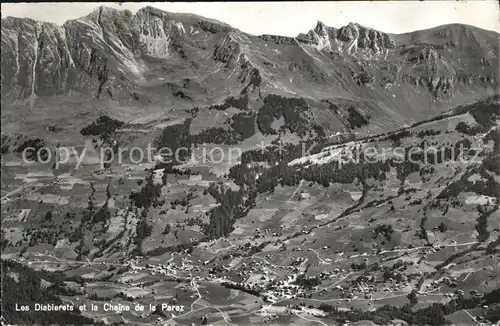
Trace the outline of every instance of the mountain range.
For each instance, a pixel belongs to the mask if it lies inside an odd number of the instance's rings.
[[[218,21],[194,15],[169,13],[150,7],[141,8],[136,14],[105,7],[100,7],[84,17],[68,21],[61,26],[29,19],[9,17],[2,19],[2,101],[7,112],[11,106],[24,105],[54,97],[78,98],[84,101],[94,98],[140,107],[158,105],[181,108],[221,103],[229,97],[249,96],[250,104],[270,94],[305,98],[314,114],[309,119],[331,133],[344,126],[342,112],[332,111],[332,104],[342,107],[354,105],[362,115],[371,119],[369,129],[378,132],[414,122],[443,112],[467,101],[478,100],[493,94],[498,86],[498,33],[456,23],[406,34],[388,34],[353,23],[337,29],[319,22],[313,29],[296,37],[269,35],[252,36]]]

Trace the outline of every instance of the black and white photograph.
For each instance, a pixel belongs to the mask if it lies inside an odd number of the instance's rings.
[[[1,2],[1,325],[325,326],[500,325],[500,95],[499,72],[500,10],[497,1],[447,1],[166,2]]]

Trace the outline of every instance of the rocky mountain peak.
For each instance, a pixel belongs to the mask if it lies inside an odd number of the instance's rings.
[[[375,53],[379,53],[386,49],[390,49],[394,48],[395,44],[394,42],[388,34],[351,22],[346,26],[339,29],[337,35],[337,40],[350,43],[349,48],[354,50],[358,49],[371,51]]]
[[[97,18],[102,17],[107,17],[111,18],[115,16],[119,13],[124,11],[122,11],[111,7],[104,6],[100,6],[96,8],[93,11],[87,15],[87,17]]]
[[[214,19],[207,18],[193,14],[168,12],[149,6],[142,8],[135,14],[135,18],[140,21],[143,21],[151,19],[156,19],[162,21],[163,23],[178,24],[180,23],[186,26],[191,26],[194,28],[200,28],[201,30],[211,32],[211,33],[226,32],[233,30],[229,25]]]
[[[59,28],[56,24],[45,22],[37,21],[30,18],[7,17],[2,19],[2,36],[2,40],[7,39],[10,33],[19,33],[24,30],[28,30],[30,34],[39,35],[43,29],[55,29]],[[7,35],[3,35],[4,31]]]
[[[90,22],[98,26],[103,32],[116,33],[128,29],[128,26],[132,23],[133,15],[131,11],[127,10],[120,10],[113,8],[104,6],[100,6],[94,10],[88,15],[77,20],[79,23],[84,22]],[[66,25],[72,21],[65,23],[65,27]]]
[[[297,39],[302,42],[316,44],[318,49],[326,49],[330,51],[345,52],[351,54],[359,52],[365,52],[375,54],[381,53],[385,50],[394,48],[395,44],[394,40],[387,34],[352,22],[338,29],[328,26],[319,20],[314,29],[305,34],[300,34]]]
[[[38,22],[30,18],[23,18],[8,16],[9,17],[2,18],[2,27],[5,23],[5,26],[12,27],[14,27],[24,23],[25,24],[32,24],[32,25],[37,23]]]
[[[314,32],[315,32],[319,35],[325,34],[327,30],[332,28],[326,25],[321,21],[317,21],[317,24],[315,28],[314,27]]]
[[[151,6],[147,6],[142,8],[137,11],[136,16],[156,16],[162,18],[166,16],[167,12],[161,10],[157,8]]]

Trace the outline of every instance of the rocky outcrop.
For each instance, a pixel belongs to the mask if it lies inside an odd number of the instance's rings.
[[[169,20],[167,15],[164,12],[149,7],[138,11],[135,17],[132,27],[135,38],[134,42],[137,48],[140,52],[154,57],[167,58],[173,54],[172,43],[176,36],[180,36],[184,27],[181,22],[180,24],[174,21]]]
[[[247,93],[257,87],[261,86],[262,82],[262,77],[261,73],[258,68],[253,65],[250,61],[246,54],[242,53],[239,58],[238,62],[240,66],[241,70],[240,74],[238,75],[238,79],[241,84],[247,84],[244,88],[241,93],[242,95]]]
[[[350,42],[347,51],[355,51],[358,49],[371,51],[377,54],[387,49],[393,49],[395,45],[394,41],[389,36],[389,35],[351,22],[350,24],[339,29],[336,38],[344,42]]]
[[[301,34],[296,38],[301,42],[316,45],[319,50],[326,49],[332,51],[344,52],[351,54],[362,51],[374,54],[379,54],[386,50],[395,48],[395,42],[391,39],[389,35],[360,25],[355,23],[351,23],[339,29],[327,26],[323,22],[318,22],[315,28],[306,34]]]
[[[51,92],[57,93],[64,90],[65,81],[70,77],[68,67],[74,67],[74,62],[69,50],[64,29],[53,24],[37,22],[30,19],[7,18],[2,20],[2,44],[1,48],[2,56],[2,94],[13,92],[17,93],[24,99]],[[51,81],[50,85],[45,81]],[[40,75],[44,76],[42,81]]]
[[[198,26],[199,26],[201,30],[215,34],[216,33],[222,33],[220,32],[226,33],[231,31],[232,29],[231,27],[224,24],[216,23],[210,21],[204,20],[202,20],[198,22]]]
[[[241,52],[241,45],[231,33],[229,33],[219,41],[216,45],[213,52],[213,56],[214,60],[221,62],[226,64],[226,67],[234,67],[237,63],[239,56]]]

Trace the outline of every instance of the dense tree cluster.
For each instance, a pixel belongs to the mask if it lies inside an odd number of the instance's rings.
[[[500,251],[498,248],[500,245],[500,234],[495,240],[489,243],[486,249],[486,254],[494,254],[500,252]]]
[[[394,232],[393,227],[392,225],[384,224],[380,224],[382,225],[377,225],[375,229],[373,231],[373,236],[374,238],[378,238],[380,236],[384,237],[387,241],[390,241],[391,239],[392,233]]]
[[[410,302],[410,304],[414,305],[418,303],[418,299],[417,292],[414,288],[408,295],[407,297]]]
[[[160,256],[166,253],[171,252],[183,252],[190,253],[193,251],[195,243],[181,243],[179,244],[174,246],[164,247],[158,247],[146,253],[147,256]]]
[[[285,122],[284,127],[288,129],[292,132],[296,133],[300,136],[305,135],[307,131],[307,123],[301,114],[301,112],[308,111],[309,107],[303,98],[288,98],[272,94],[265,97],[263,107],[258,111],[257,122],[259,130],[264,134],[276,134],[276,131],[271,126],[274,120],[283,117]]]
[[[138,245],[143,242],[141,241],[151,235],[152,231],[152,227],[146,219],[142,219],[137,225],[136,230],[136,236],[135,241]]]
[[[210,106],[209,109],[221,110],[223,111],[231,107],[234,107],[241,110],[247,110],[248,108],[248,97],[244,94],[238,98],[234,97],[230,97],[226,98],[223,104]]]
[[[11,138],[7,135],[6,134],[2,134],[1,137],[1,149],[0,153],[3,154],[4,154],[8,153],[10,148],[9,143],[9,139]]]
[[[210,216],[210,220],[204,229],[204,234],[209,238],[217,238],[229,234],[233,229],[232,225],[234,224],[235,219],[242,217],[246,212],[243,204],[244,200],[244,190],[234,191],[228,188],[226,188],[221,184],[212,183],[208,189],[209,194],[216,199],[219,204],[219,206],[212,208],[209,212]]]
[[[146,182],[142,188],[137,192],[132,192],[129,197],[137,208],[148,208],[153,205],[158,203],[158,199],[160,198],[162,185],[154,183],[154,177],[152,173],[147,177]]]
[[[81,129],[80,133],[85,136],[90,136],[88,135],[96,136],[100,136],[104,139],[108,138],[118,129],[124,126],[124,122],[110,118],[110,117],[105,115],[100,117],[93,123]]]
[[[166,235],[170,234],[172,228],[171,227],[170,223],[167,223],[162,234]]]
[[[343,323],[347,321],[352,322],[357,322],[363,320],[370,320],[379,325],[385,325],[389,324],[391,320],[398,319],[403,320],[412,325],[445,325],[450,324],[445,318],[445,316],[441,308],[434,305],[430,306],[430,307],[413,311],[410,305],[406,305],[401,308],[393,306],[386,305],[374,311],[363,311],[358,309],[354,309],[350,311],[345,311],[339,310],[334,307],[327,304],[321,304],[319,308],[329,313],[329,316],[333,318],[338,322]]]
[[[240,290],[240,291],[248,293],[255,296],[260,296],[261,292],[260,290],[252,288],[246,287],[243,285],[231,282],[222,282],[221,285],[227,288],[232,289]]]
[[[26,154],[26,158],[31,160],[38,161],[39,159],[43,161],[47,160],[49,153],[45,150],[40,150],[45,147],[45,143],[42,139],[38,138],[31,138],[26,140],[15,149],[15,153],[23,153],[24,149],[32,148],[32,150],[27,150],[25,154]],[[39,155],[36,154],[39,153]]]
[[[186,119],[182,124],[178,124],[166,127],[162,130],[162,134],[155,140],[154,145],[157,149],[169,148],[173,154],[180,148],[184,148],[187,150],[179,150],[178,155],[178,161],[174,154],[172,157],[166,158],[172,160],[170,167],[186,160],[191,154],[191,142],[189,129],[192,119]]]
[[[358,128],[368,124],[368,120],[352,106],[351,105],[348,109],[348,113],[347,120],[351,129]]]
[[[100,323],[81,315],[76,306],[73,311],[34,311],[34,303],[47,304],[65,304],[57,296],[68,294],[62,283],[64,276],[55,273],[41,272],[36,271],[16,262],[1,260],[2,266],[1,281],[2,287],[1,314],[9,324],[20,325],[95,325]],[[30,305],[30,311],[16,311],[15,304],[22,305]],[[42,288],[42,279],[53,284],[44,290]],[[13,273],[17,276],[12,278]]]
[[[398,141],[401,139],[409,137],[413,134],[407,130],[402,130],[404,131],[401,131],[389,134],[386,138],[396,142],[397,141]]]
[[[255,115],[251,113],[240,113],[233,116],[232,119],[233,120],[231,126],[234,130],[237,133],[243,138],[241,139],[246,139],[254,135],[255,131]]]
[[[481,127],[481,132],[485,132],[487,131],[496,124],[496,120],[500,114],[499,109],[498,100],[495,102],[480,102],[473,105],[469,112],[473,116],[475,120]]]
[[[438,226],[439,227],[437,227],[440,232],[446,232],[447,228],[446,223],[445,225],[442,221]]]
[[[482,165],[484,169],[488,170],[497,174],[498,175],[500,175],[500,158],[499,153],[500,155],[500,149],[499,151],[493,152],[488,154],[483,158]]]
[[[462,295],[445,304],[435,303],[425,308],[414,310],[410,304],[400,307],[386,305],[374,311],[364,311],[357,309],[347,311],[338,309],[334,306],[323,303],[318,308],[328,313],[331,318],[340,323],[351,322],[357,322],[363,320],[370,320],[379,325],[385,325],[389,324],[391,320],[398,319],[402,320],[411,325],[445,325],[452,324],[444,317],[462,309],[472,309],[480,306],[486,304],[498,303],[500,299],[500,291],[495,290],[483,296],[483,299],[476,297],[465,299]],[[486,315],[487,318],[491,318],[490,321],[494,321],[499,316],[493,311],[490,316]],[[417,299],[413,296],[413,302]]]
[[[308,289],[311,289],[321,284],[321,280],[319,276],[312,277],[308,277],[304,274],[299,274],[294,282],[294,284],[304,287]]]
[[[499,322],[500,320],[500,304],[495,304],[494,306],[490,307],[489,306],[487,312],[486,310],[485,318],[494,324]]]
[[[242,140],[241,136],[233,130],[227,130],[223,128],[219,127],[215,127],[211,128],[205,129],[198,134],[189,136],[189,142],[198,144],[209,143],[218,144],[237,145],[238,141]]]
[[[359,263],[352,263],[351,265],[351,269],[353,269],[355,271],[359,271],[365,269],[367,266],[366,262],[363,262]]]
[[[500,195],[498,192],[499,186],[494,177],[489,174],[484,167],[473,167],[466,172],[459,180],[453,182],[446,187],[437,197],[439,199],[443,199],[450,198],[458,196],[461,192],[473,192],[482,195],[498,198]],[[479,174],[481,176],[481,180],[477,180],[473,182],[468,179],[475,174]]]
[[[425,137],[438,135],[442,132],[439,130],[425,129],[427,130],[423,130],[417,133],[417,137],[419,138],[423,138]]]
[[[490,233],[488,230],[488,219],[494,212],[498,211],[498,204],[496,204],[493,208],[489,208],[488,205],[483,205],[485,206],[478,205],[477,208],[479,215],[475,228],[478,233],[478,237],[477,238],[479,242],[484,242],[489,239]]]
[[[466,134],[472,136],[476,135],[481,132],[480,131],[481,129],[479,125],[471,126],[468,124],[462,121],[456,125],[456,126],[455,130],[461,133]]]

